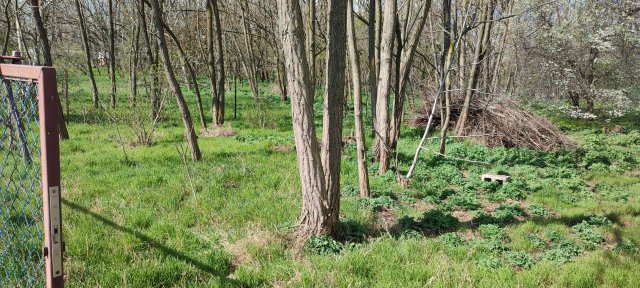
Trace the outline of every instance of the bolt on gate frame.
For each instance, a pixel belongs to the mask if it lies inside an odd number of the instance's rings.
[[[59,100],[57,92],[56,71],[51,67],[20,65],[21,57],[18,51],[11,56],[0,56],[0,261],[0,287],[47,287],[52,288],[63,287],[63,253],[64,247],[62,233],[60,182],[59,132]],[[5,60],[10,60],[12,64],[4,64]]]

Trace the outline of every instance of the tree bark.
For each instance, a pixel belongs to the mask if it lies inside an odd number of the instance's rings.
[[[361,197],[371,197],[371,193],[370,189],[367,164],[366,147],[364,132],[364,128],[362,116],[361,74],[360,76],[359,58],[355,34],[353,10],[353,0],[348,0],[347,22],[348,48],[351,67],[354,105],[354,116],[355,132],[357,156],[359,183],[359,189]]]
[[[115,48],[115,18],[113,6],[113,0],[108,0],[109,34],[109,72],[111,88],[111,108],[115,108],[117,103],[116,86]]]
[[[204,112],[201,95],[198,82],[197,77],[195,70],[191,64],[179,40],[164,20],[164,27],[168,35],[171,37],[175,44],[180,56],[183,60],[184,65],[187,69],[189,79],[193,86],[193,90],[195,95],[198,108],[199,116],[201,124],[205,130],[207,127],[205,119]]]
[[[378,80],[377,100],[376,109],[376,118],[375,133],[377,149],[379,152],[379,159],[380,163],[379,174],[385,174],[389,168],[390,161],[389,140],[389,101],[391,81],[392,58],[392,54],[394,39],[394,31],[396,16],[397,5],[396,1],[386,1],[385,4],[383,24],[380,48],[380,70]]]
[[[222,29],[218,4],[218,0],[210,0],[210,6],[211,4],[214,19],[216,39],[215,51],[216,57],[216,61],[215,65],[217,70],[216,74],[218,82],[217,89],[218,89],[217,96],[212,106],[213,126],[219,126],[224,124],[225,93],[225,83],[226,79],[224,63],[224,54],[222,33]]]
[[[160,83],[159,85],[158,56],[158,49],[157,41],[152,42],[150,37],[146,19],[145,7],[144,0],[140,0],[138,3],[139,7],[139,17],[146,49],[145,49],[149,66],[149,75],[151,79],[150,84],[150,90],[151,94],[150,97],[151,111],[150,118],[152,122],[159,118],[160,101],[159,96]]]
[[[416,20],[414,27],[409,33],[405,42],[406,43],[401,54],[399,84],[397,101],[394,101],[393,114],[393,120],[391,123],[390,142],[390,146],[392,149],[396,149],[404,113],[404,105],[406,98],[406,89],[419,41],[425,26],[426,22],[431,6],[431,0],[424,0],[423,4]]]
[[[3,41],[2,55],[7,55],[8,53],[8,46],[9,44],[12,27],[11,25],[10,12],[9,10],[11,6],[11,1],[7,1],[4,6],[5,6],[4,9],[5,19],[7,26],[4,42]]]
[[[302,208],[299,228],[296,234],[302,240],[314,235],[325,234],[332,234],[328,222],[327,203],[325,197],[325,182],[314,121],[313,102],[314,96],[312,92],[309,66],[305,51],[302,14],[298,0],[278,0],[279,29],[285,57],[286,70],[292,109],[292,119],[302,191]]]
[[[379,0],[369,0],[369,13],[368,17],[369,21],[368,30],[368,47],[369,89],[371,104],[371,116],[372,122],[375,126],[376,113],[375,108],[377,99],[376,95],[377,91],[377,76],[378,74],[376,62],[377,57],[376,48],[376,36],[377,18],[376,14],[377,8],[376,4]],[[375,131],[373,126],[371,131]],[[373,133],[374,137],[375,137],[375,132]]]
[[[174,73],[170,58],[165,35],[161,3],[158,2],[162,0],[151,0],[152,16],[157,36],[156,35],[166,77],[169,84],[176,99],[177,104],[179,108],[185,129],[185,133],[184,135],[187,139],[189,146],[192,160],[197,161],[201,160],[201,153],[198,145],[197,138],[193,125],[191,116],[183,95],[182,91]]]
[[[315,39],[316,29],[316,0],[307,0],[307,10],[308,14],[307,21],[307,28],[306,37],[307,53],[310,71],[311,75],[312,91],[315,91],[316,79],[316,43]]]
[[[83,47],[85,51],[85,59],[87,71],[91,85],[92,92],[93,98],[93,106],[96,110],[99,106],[99,95],[93,71],[93,67],[91,54],[88,36],[84,17],[79,0],[75,0],[75,5],[78,16]]]
[[[345,98],[346,41],[346,34],[347,0],[328,0],[327,50],[326,79],[326,93],[324,103],[322,157],[327,195],[329,218],[329,231],[335,231],[339,223],[340,191],[340,179],[342,144],[342,132],[343,116],[342,109]]]

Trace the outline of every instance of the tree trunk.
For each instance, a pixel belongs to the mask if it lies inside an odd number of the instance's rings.
[[[151,121],[155,121],[158,119],[160,106],[159,91],[160,87],[159,83],[158,60],[158,52],[157,41],[152,42],[150,37],[146,19],[145,7],[144,0],[138,1],[139,7],[139,14],[140,24],[143,33],[146,49],[147,59],[150,66],[149,69],[150,79],[151,77],[150,88],[151,93],[150,97],[151,111]]]
[[[207,129],[203,108],[202,100],[195,70],[192,66],[179,40],[167,24],[163,21],[167,34],[171,37],[175,44],[180,56],[183,60],[184,66],[186,67],[190,81],[188,82],[192,83],[197,103],[200,121],[204,129]]]
[[[152,14],[154,24],[158,40],[158,44],[162,58],[163,65],[167,80],[172,91],[176,98],[176,101],[181,113],[182,118],[185,129],[185,133],[184,135],[187,139],[191,154],[192,161],[199,161],[201,158],[201,153],[198,145],[197,138],[193,125],[191,116],[183,95],[182,91],[174,73],[170,58],[165,35],[161,3],[158,2],[162,0],[151,0]]]
[[[224,54],[221,23],[217,0],[210,0],[210,6],[211,4],[214,18],[216,37],[216,45],[215,47],[216,61],[215,65],[217,70],[216,74],[218,82],[217,88],[218,90],[216,99],[212,108],[213,112],[213,125],[216,126],[224,125],[225,88],[225,82],[226,80],[224,62]]]
[[[302,14],[298,0],[278,0],[278,21],[285,59],[287,78],[292,109],[292,119],[302,191],[302,207],[300,225],[296,235],[303,240],[314,235],[325,234],[332,234],[328,223],[328,214],[325,196],[325,183],[314,121],[313,103],[314,97],[311,88],[310,72],[305,51]]]
[[[3,41],[2,55],[7,55],[8,53],[8,49],[10,38],[12,26],[11,25],[10,11],[9,10],[11,6],[11,1],[7,1],[4,6],[5,21],[7,26],[4,42]]]
[[[443,0],[443,25],[444,29],[443,38],[443,53],[442,53],[440,70],[444,73],[445,69],[451,66],[452,57],[453,57],[454,44],[455,38],[452,42],[452,37],[454,34],[451,18],[451,0]],[[446,73],[445,80],[445,88],[442,107],[443,113],[441,127],[441,136],[439,154],[444,155],[446,148],[446,138],[450,120],[451,110],[450,104],[451,86],[451,73]]]
[[[99,106],[99,94],[94,75],[90,48],[89,41],[85,24],[85,20],[82,11],[79,0],[75,0],[76,9],[78,16],[83,47],[85,51],[85,59],[87,71],[91,85],[93,98],[93,106],[96,110]]]
[[[405,45],[401,54],[400,68],[397,101],[394,101],[393,114],[393,120],[391,123],[390,142],[390,146],[392,149],[396,149],[403,117],[405,98],[406,100],[406,89],[418,44],[426,23],[427,17],[431,7],[431,0],[424,0],[424,2],[414,26],[407,37]]]
[[[243,35],[244,42],[247,56],[243,63],[250,85],[253,97],[256,103],[259,99],[259,89],[258,84],[256,62],[254,56],[253,45],[249,31],[249,26],[248,22],[246,18],[246,8],[242,2],[240,2],[242,23]],[[244,59],[246,57],[241,57]]]
[[[130,98],[131,106],[135,108],[137,101],[137,78],[138,74],[137,71],[139,51],[139,45],[140,25],[135,24],[132,28],[130,59],[129,71],[130,83]]]
[[[348,3],[347,22],[348,48],[351,67],[354,105],[354,116],[355,132],[359,181],[359,189],[361,197],[371,197],[371,194],[368,175],[366,152],[366,146],[364,132],[364,128],[362,116],[361,74],[360,74],[359,59],[355,34],[353,11],[353,0],[349,0]]]
[[[346,26],[347,0],[328,0],[328,15],[326,81],[326,93],[324,103],[322,157],[327,195],[329,218],[329,231],[335,231],[339,223],[340,191],[340,179],[342,144],[342,132],[343,116],[342,109],[345,98],[346,41]]]
[[[311,76],[312,91],[315,91],[316,79],[316,43],[315,39],[316,29],[316,0],[307,0],[307,11],[308,9],[306,40],[307,50],[307,54]]]
[[[36,26],[37,33],[40,44],[41,51],[43,55],[44,61],[43,66],[53,66],[50,45],[48,38],[46,29],[40,13],[40,9],[39,0],[31,0],[31,5],[32,11]],[[63,109],[59,100],[58,102],[59,124],[60,136],[63,139],[69,139],[69,134],[66,125]]]
[[[389,103],[392,62],[392,54],[394,39],[394,30],[396,15],[397,5],[396,1],[386,1],[385,4],[383,24],[380,48],[380,71],[378,79],[377,101],[376,108],[376,123],[375,127],[376,145],[378,146],[380,166],[379,173],[382,174],[386,173],[389,168],[390,161],[389,140]]]
[[[376,95],[377,91],[377,76],[378,74],[376,62],[376,36],[377,18],[376,14],[377,8],[376,4],[378,0],[369,0],[369,13],[368,17],[369,21],[368,30],[368,47],[369,89],[371,104],[371,116],[372,122],[375,126],[376,113],[375,108],[377,99]],[[371,131],[375,131],[373,126]],[[373,133],[374,137],[375,137],[375,132]]]
[[[493,13],[495,6],[495,0],[485,0],[482,5],[483,9],[482,14],[480,19],[483,19],[483,23],[478,34],[474,56],[465,94],[465,99],[456,127],[456,134],[461,137],[464,133],[465,127],[470,107],[471,101],[477,90],[480,71],[486,54],[488,43],[489,44],[492,25]]]
[[[116,90],[115,52],[115,17],[113,9],[113,0],[108,0],[109,34],[109,72],[111,88],[111,108],[115,108],[117,100]]]

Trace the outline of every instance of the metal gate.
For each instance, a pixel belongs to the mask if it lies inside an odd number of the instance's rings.
[[[63,252],[60,192],[59,129],[58,125],[59,101],[56,89],[56,73],[55,68],[21,65],[18,52],[12,56],[0,58],[0,287],[59,287],[63,286]],[[7,60],[11,60],[12,64],[3,64]]]

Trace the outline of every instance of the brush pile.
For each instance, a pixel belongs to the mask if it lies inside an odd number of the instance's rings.
[[[517,105],[512,101],[502,101],[489,104],[483,101],[477,101],[470,106],[466,127],[460,136],[470,138],[473,142],[491,147],[524,148],[547,151],[567,149],[573,149],[577,147],[574,141],[559,130],[556,126],[546,119]],[[428,123],[429,113],[423,110],[416,112],[412,125],[419,127],[423,127]],[[458,107],[451,109],[451,120],[450,127],[455,127],[461,111]],[[434,116],[433,123],[434,127],[441,125],[441,114],[439,110]],[[431,103],[427,103],[426,107],[431,107]]]

